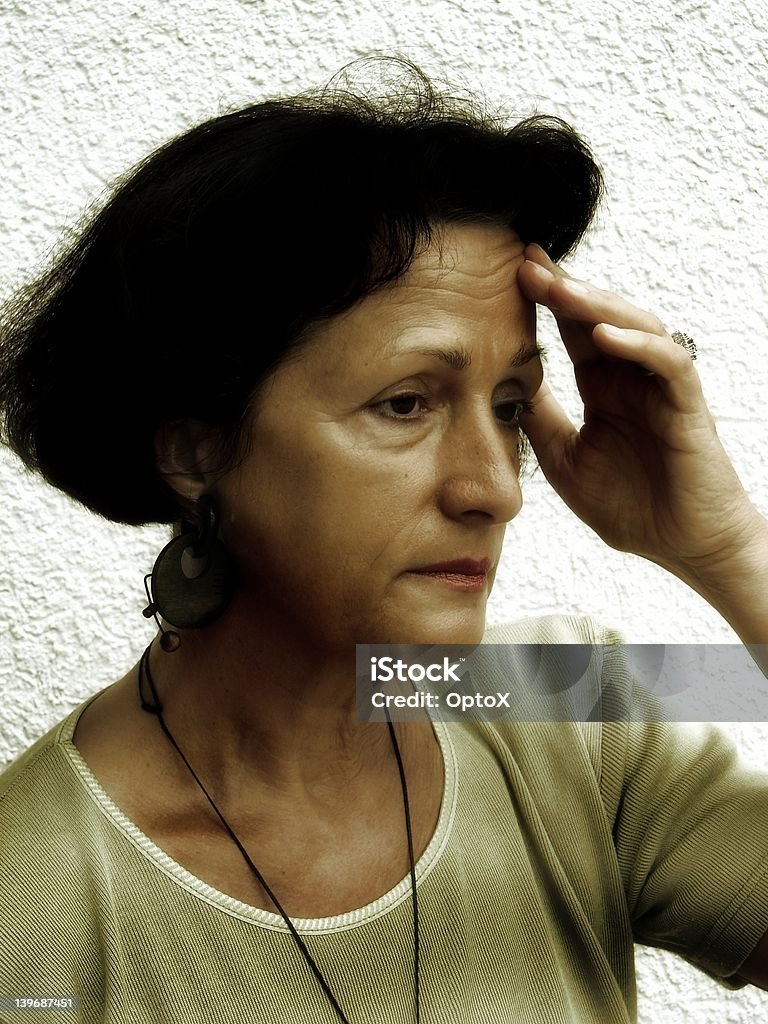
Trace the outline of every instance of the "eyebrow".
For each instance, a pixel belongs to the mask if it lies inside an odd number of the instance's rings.
[[[441,359],[456,371],[460,371],[471,365],[471,355],[464,347],[447,348],[418,348],[403,350],[399,354],[406,354],[415,353]],[[537,344],[532,347],[525,347],[513,356],[508,365],[509,368],[519,368],[538,358],[545,363],[547,354],[545,348]]]

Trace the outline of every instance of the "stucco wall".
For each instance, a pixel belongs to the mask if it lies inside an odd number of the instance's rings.
[[[2,296],[37,269],[49,248],[107,182],[169,136],[232,105],[325,83],[342,65],[364,54],[399,52],[521,117],[537,110],[567,119],[589,140],[607,175],[608,197],[595,228],[567,269],[656,312],[671,329],[685,329],[699,343],[698,369],[723,442],[757,508],[768,514],[768,483],[764,472],[768,382],[768,328],[765,309],[768,221],[765,199],[768,98],[765,3],[623,0],[568,3],[563,0],[404,0],[392,5],[360,0],[101,2],[92,0],[9,0],[0,7],[3,173],[0,261]],[[11,759],[86,697],[134,664],[153,631],[142,615],[143,577],[166,538],[163,528],[132,529],[104,522],[23,472],[8,452],[0,452],[3,567],[0,577],[0,766]],[[734,642],[732,630],[698,596],[648,562],[609,550],[565,508],[538,473],[525,487],[525,508],[508,529],[504,559],[490,607],[489,622],[549,611],[580,611],[620,627],[633,642]],[[766,1017],[768,994],[751,989],[729,994],[673,956],[638,948],[639,1019],[643,1024],[694,1021],[752,1022]],[[575,418],[581,405],[550,314],[540,312],[541,338],[550,350],[551,385]],[[732,726],[748,759],[768,768],[768,726]]]

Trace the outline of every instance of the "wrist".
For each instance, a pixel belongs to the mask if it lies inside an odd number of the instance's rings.
[[[671,572],[693,589],[724,617],[745,644],[768,644],[768,521],[752,506],[752,513],[741,528],[717,552],[705,558],[689,559],[663,565]]]

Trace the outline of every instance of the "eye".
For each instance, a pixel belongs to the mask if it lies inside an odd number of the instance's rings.
[[[419,404],[427,402],[425,396],[418,393],[408,392],[397,395],[378,403],[374,407],[380,414],[390,419],[406,421],[419,419],[424,414],[424,408],[419,409]],[[522,399],[515,399],[498,404],[494,410],[498,420],[504,425],[514,429],[519,428],[521,415],[532,411],[533,404],[530,400]]]
[[[417,405],[425,400],[423,395],[416,393],[403,393],[378,403],[374,407],[383,415],[391,419],[407,420],[419,418],[412,414],[418,411],[420,416],[421,412]]]
[[[520,419],[523,414],[532,412],[533,406],[533,402],[526,399],[515,399],[500,404],[495,407],[495,412],[498,418],[503,424],[514,428],[518,428],[520,424]]]

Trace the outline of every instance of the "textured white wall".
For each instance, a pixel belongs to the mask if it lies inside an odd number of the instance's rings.
[[[685,329],[699,343],[698,369],[721,436],[754,503],[768,514],[768,484],[763,473],[768,383],[768,333],[764,303],[768,257],[768,221],[764,193],[767,152],[766,4],[762,2],[676,0],[427,0],[385,4],[362,0],[180,0],[99,3],[95,0],[6,0],[0,7],[3,193],[0,226],[0,291],[4,296],[39,266],[47,251],[107,182],[165,139],[230,106],[323,83],[342,65],[365,54],[398,52],[503,106],[518,119],[536,110],[564,117],[585,135],[605,169],[609,195],[595,228],[568,270],[656,312],[671,329]],[[0,578],[0,766],[16,755],[86,696],[124,673],[153,635],[143,616],[143,580],[166,537],[163,528],[134,529],[106,523],[24,473],[8,452],[0,452],[3,554]],[[526,506],[509,528],[504,563],[490,607],[490,622],[550,611],[585,611],[619,627],[635,642],[736,642],[735,634],[699,597],[649,563],[609,550],[561,505],[539,473],[526,487]],[[671,955],[638,948],[640,1024],[765,1020],[768,995],[751,988],[731,994]],[[540,316],[555,391],[574,417],[581,411],[577,393],[550,314]],[[768,727],[733,727],[747,758],[768,768]]]

